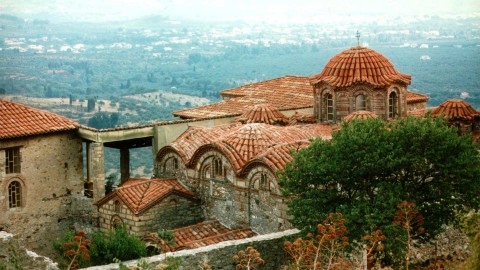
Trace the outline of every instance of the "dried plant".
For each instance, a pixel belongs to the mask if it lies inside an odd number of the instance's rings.
[[[312,269],[314,270],[323,268],[328,269],[343,269],[347,268],[349,264],[347,260],[340,255],[340,251],[349,244],[348,239],[346,236],[347,230],[344,224],[345,220],[341,213],[331,213],[325,221],[317,226],[317,235],[308,234],[306,239],[297,238],[294,242],[287,241],[285,244],[285,250],[293,260],[293,263],[296,267],[296,269]]]
[[[422,226],[424,222],[424,218],[419,214],[416,208],[416,204],[412,202],[403,201],[397,205],[397,210],[394,218],[393,223],[399,225],[405,230],[406,234],[406,240],[397,239],[406,245],[405,265],[405,269],[408,270],[409,269],[410,259],[412,255],[413,239],[423,233],[424,233],[424,229]]]
[[[246,251],[240,250],[237,255],[233,256],[233,259],[237,265],[236,264],[236,269],[238,270],[247,269],[245,270],[255,269],[260,266],[264,265],[264,261],[261,257],[260,253],[255,249],[251,246],[247,247]]]
[[[87,246],[90,244],[90,240],[85,237],[86,231],[81,230],[76,233],[71,242],[66,242],[63,246],[66,250],[63,255],[68,259],[70,263],[67,267],[68,270],[75,269],[79,268],[79,264],[80,260],[82,261],[86,261],[90,260],[90,252]]]

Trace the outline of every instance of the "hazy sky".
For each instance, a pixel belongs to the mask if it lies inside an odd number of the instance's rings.
[[[328,0],[295,0],[291,1],[281,0],[0,0],[0,13],[10,13],[26,18],[35,17],[40,13],[52,16],[58,16],[63,20],[77,20],[100,21],[133,18],[150,15],[161,15],[173,18],[183,18],[221,20],[251,20],[274,21],[299,21],[326,16],[368,16],[375,15],[398,16],[425,14],[435,15],[446,14],[463,14],[480,13],[480,0]]]

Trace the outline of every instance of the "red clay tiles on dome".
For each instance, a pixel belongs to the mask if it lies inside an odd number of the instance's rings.
[[[261,104],[253,106],[250,110],[248,110],[240,116],[235,119],[243,124],[252,123],[264,123],[272,125],[288,125],[289,119],[275,108],[267,104]]]
[[[0,139],[7,139],[27,136],[52,133],[77,129],[81,125],[67,118],[47,111],[34,108],[20,104],[4,100],[0,100]]]
[[[455,99],[451,99],[444,102],[432,111],[432,116],[437,116],[442,115],[449,118],[454,120],[459,119],[470,120],[476,117],[480,117],[480,112],[476,111],[470,104],[462,100]]]
[[[226,241],[248,238],[258,235],[248,228],[232,230],[221,224],[218,220],[202,222],[193,225],[179,228],[173,230],[175,241],[175,243],[170,245],[164,242],[160,246],[161,250],[165,252],[169,252],[187,249],[191,249],[210,245]],[[154,233],[145,236],[143,241],[160,242],[155,233]]]
[[[170,195],[173,194],[189,198],[193,198],[194,194],[188,190],[175,179],[171,178],[155,179],[132,178],[127,181],[115,189],[97,202],[96,205],[100,206],[106,203],[116,197],[120,199],[135,215],[137,215],[147,210],[158,202]]]
[[[411,84],[411,76],[397,71],[392,63],[384,56],[374,50],[368,48],[357,46],[343,51],[331,58],[324,68],[321,73],[310,77],[310,81],[312,85],[324,82],[335,87],[347,87],[357,83],[369,83],[376,87],[384,87],[389,86],[394,83],[399,83],[407,85]]]
[[[317,122],[317,119],[312,115],[314,114],[306,114],[298,112],[294,112],[296,113],[290,117],[289,120],[289,125],[304,124],[312,124]]]
[[[352,120],[353,119],[359,119],[364,120],[372,118],[377,118],[377,116],[375,113],[368,111],[355,111],[346,116],[343,120],[343,121],[347,122]]]

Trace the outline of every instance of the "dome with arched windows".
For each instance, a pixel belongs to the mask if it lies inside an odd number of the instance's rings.
[[[407,85],[411,84],[411,76],[398,72],[392,63],[384,56],[375,50],[364,47],[358,46],[343,51],[331,58],[320,74],[315,75],[310,78],[311,85],[315,85],[324,82],[334,87],[347,87],[357,83],[368,83],[376,87],[385,87],[397,83]]]

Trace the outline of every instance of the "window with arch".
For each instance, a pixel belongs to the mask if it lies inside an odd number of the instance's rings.
[[[389,96],[388,105],[388,117],[390,118],[394,118],[398,116],[398,97],[396,93],[397,92],[391,92]]]
[[[170,175],[174,174],[178,171],[179,165],[178,159],[174,157],[170,157],[165,161],[163,171],[166,174],[170,174]]]
[[[123,227],[124,225],[122,219],[118,216],[114,216],[111,221],[111,229],[115,230]]]
[[[22,188],[20,182],[16,181],[12,181],[8,186],[9,206],[9,208],[14,208],[21,207],[22,205]]]
[[[224,172],[222,162],[220,158],[216,157],[214,157],[212,161],[212,176],[215,177],[224,177]]]
[[[325,112],[326,120],[329,121],[333,121],[334,119],[334,110],[333,99],[333,95],[329,93],[328,93],[324,95]]]
[[[263,190],[269,190],[269,184],[268,177],[266,173],[261,173],[260,178],[260,189]]]
[[[118,213],[121,211],[121,204],[119,200],[115,200],[114,203],[114,210],[117,214]]]
[[[365,95],[361,94],[360,94],[356,96],[355,101],[355,110],[357,111],[366,110],[366,100]]]

